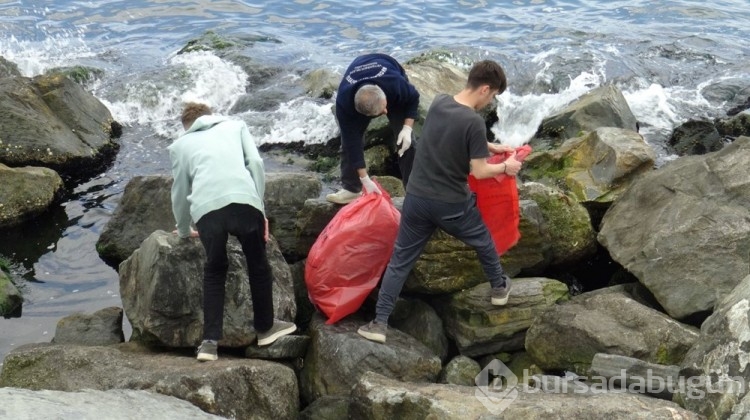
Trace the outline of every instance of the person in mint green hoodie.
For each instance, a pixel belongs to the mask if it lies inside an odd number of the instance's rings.
[[[274,319],[272,295],[272,275],[266,254],[266,243],[269,236],[264,207],[265,175],[263,161],[245,123],[223,116],[211,115],[211,110],[206,104],[188,103],[183,109],[181,121],[186,131],[168,147],[174,179],[171,194],[173,210],[176,221],[176,233],[182,238],[199,237],[208,258],[204,267],[203,294],[204,327],[203,338],[196,357],[200,361],[218,360],[217,350],[218,342],[222,337],[225,287],[228,268],[227,245],[228,235],[236,236],[240,242],[247,264],[254,314],[254,327],[258,335],[258,346],[269,345],[279,338],[296,330],[295,324]],[[195,222],[197,232],[191,228],[191,222]]]

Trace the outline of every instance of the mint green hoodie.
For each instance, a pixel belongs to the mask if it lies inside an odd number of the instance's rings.
[[[173,210],[179,237],[188,237],[190,233],[190,222],[198,220],[207,213],[224,207],[232,203],[248,204],[258,209],[265,215],[263,199],[265,188],[265,175],[263,161],[245,123],[239,120],[234,120],[224,116],[207,115],[198,118],[187,131],[168,147],[174,180],[171,193]]]

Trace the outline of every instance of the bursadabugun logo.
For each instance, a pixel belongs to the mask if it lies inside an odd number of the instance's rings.
[[[475,378],[475,383],[477,387],[475,390],[475,397],[493,414],[499,414],[505,410],[518,396],[518,391],[516,387],[518,383],[518,378],[504,363],[494,358]]]

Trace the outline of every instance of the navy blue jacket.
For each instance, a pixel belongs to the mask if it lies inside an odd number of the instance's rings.
[[[385,54],[376,53],[363,55],[356,58],[346,70],[339,86],[336,101],[336,115],[341,131],[341,142],[343,151],[349,158],[350,164],[355,168],[364,168],[363,136],[372,117],[364,115],[356,111],[354,103],[354,97],[358,88],[364,84],[374,84],[380,87],[386,95],[388,114],[388,118],[398,118],[402,120],[393,122],[401,124],[405,118],[418,119],[419,94],[413,85],[409,83],[403,67],[393,58]]]

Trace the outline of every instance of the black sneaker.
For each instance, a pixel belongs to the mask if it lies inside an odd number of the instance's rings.
[[[203,340],[197,351],[197,361],[215,361],[218,359],[217,350],[217,342],[212,340]]]
[[[385,343],[386,341],[387,325],[385,324],[379,323],[374,320],[369,323],[364,325],[357,330],[358,334],[369,340],[380,343]]]
[[[274,320],[274,324],[268,331],[264,332],[257,332],[258,340],[258,346],[264,346],[269,345],[276,341],[280,337],[293,333],[297,328],[295,323],[278,320]]]
[[[501,287],[492,288],[491,293],[491,305],[501,306],[507,304],[509,298],[509,294],[511,289],[511,279],[505,275],[505,285]]]

